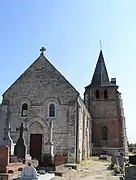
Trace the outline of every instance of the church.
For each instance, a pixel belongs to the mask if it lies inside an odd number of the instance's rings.
[[[115,78],[109,79],[102,51],[100,52],[92,80],[90,84],[85,87],[84,100],[81,98],[79,93],[49,61],[44,54],[45,48],[42,47],[40,55],[32,64],[3,94],[3,99],[0,108],[1,108],[0,115],[0,137],[3,138],[4,132],[3,128],[8,128],[6,124],[10,124],[10,135],[14,143],[16,143],[19,135],[19,129],[21,122],[24,122],[26,129],[24,132],[24,137],[27,147],[27,154],[30,154],[33,159],[35,158],[41,160],[45,154],[49,153],[49,149],[47,145],[51,144],[50,152],[55,156],[58,155],[64,157],[68,163],[69,162],[79,163],[83,160],[87,159],[90,155],[100,153],[104,148],[109,154],[113,153],[119,149],[126,153],[127,149],[127,140],[125,120],[122,102],[121,95],[118,91]]]

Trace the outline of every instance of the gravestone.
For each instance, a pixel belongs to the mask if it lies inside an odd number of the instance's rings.
[[[54,160],[54,144],[52,140],[52,136],[53,126],[53,122],[51,119],[49,122],[49,138],[47,142],[45,144],[46,154],[44,156],[44,161],[47,165],[55,163],[53,162]]]
[[[129,156],[129,163],[135,165],[136,165],[136,155],[132,155],[134,156]]]
[[[44,163],[45,161],[46,165],[54,163],[53,160],[54,162],[54,157],[53,150],[54,146],[53,142],[49,141],[48,140],[45,144],[46,149],[46,153],[43,158],[44,158]]]
[[[122,152],[118,158],[118,162],[122,172],[123,169],[124,167],[124,158]]]
[[[125,180],[132,180],[130,179],[136,180],[136,166],[128,166],[130,167],[126,167],[125,170]]]
[[[14,155],[18,157],[20,159],[24,160],[26,157],[26,146],[23,134],[24,132],[24,126],[22,121],[20,128],[20,134],[14,149]]]
[[[11,130],[9,123],[4,129],[4,135],[3,139],[0,140],[0,145],[3,146],[8,146],[9,148],[9,152],[10,156],[13,155],[14,144],[10,136],[10,128]]]
[[[20,168],[23,169],[26,165],[22,163],[17,162],[15,163],[10,163],[9,160],[10,156],[9,155],[9,147],[7,146],[0,146],[0,179],[3,179],[5,175],[7,178],[10,173],[13,175],[14,175],[14,177],[18,175],[18,172]],[[17,178],[12,178],[14,179],[18,178],[16,177]]]
[[[7,99],[4,103],[4,104],[6,107],[5,111],[6,109],[6,119],[4,120],[5,122],[4,134],[3,138],[0,142],[0,145],[4,146],[8,146],[9,147],[9,151],[10,155],[12,154],[11,150],[13,145],[13,142],[10,136],[10,130],[11,130],[9,122],[10,116],[11,114],[10,113],[9,104],[10,106],[10,101],[8,100]]]
[[[116,156],[114,155],[112,155],[111,160],[111,168],[113,168],[116,163],[117,165]]]
[[[120,155],[119,151],[116,151],[115,154],[114,153],[111,157],[111,167],[113,168],[115,164],[118,165],[118,159]]]
[[[124,158],[122,153],[116,152],[113,156],[112,154],[111,161],[111,169],[115,169],[113,170],[118,173],[122,173],[124,169]]]
[[[0,146],[0,172],[4,172],[7,165],[8,165],[9,161],[9,147],[7,146]]]
[[[54,144],[52,140],[52,136],[53,132],[52,134],[53,128],[53,121],[51,120],[49,120],[49,138],[47,142],[46,141],[45,146],[46,152],[43,157],[43,161],[42,164],[41,162],[42,166],[50,168],[49,169],[49,170],[54,171],[55,171],[56,167],[55,168],[54,157]]]

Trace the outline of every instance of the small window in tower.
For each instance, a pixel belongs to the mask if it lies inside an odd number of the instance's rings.
[[[53,103],[49,105],[49,117],[53,117],[51,118],[55,117],[55,103],[54,105]]]
[[[100,94],[99,90],[96,90],[96,99],[99,99],[100,98]]]
[[[102,128],[102,140],[108,140],[108,130],[107,126],[104,125]]]
[[[108,97],[108,91],[106,90],[104,90],[104,98],[107,99]]]
[[[29,105],[25,103],[22,105],[21,116],[23,117],[27,117],[28,106]]]

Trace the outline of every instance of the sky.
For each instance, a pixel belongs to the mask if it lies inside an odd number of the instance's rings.
[[[136,101],[136,83],[135,79],[136,71],[136,58],[135,54],[136,48],[136,12],[135,10],[136,4],[135,0],[84,0],[25,0],[21,1],[15,0],[1,1],[0,6],[0,63],[1,67],[0,74],[0,96],[13,83],[40,54],[40,49],[43,45],[47,49],[46,56],[50,61],[72,84],[80,93],[83,98],[84,88],[90,83],[100,50],[100,40],[102,40],[102,47],[105,61],[110,78],[112,77],[116,77],[119,90],[122,94],[127,127],[128,141],[136,143],[136,119],[135,115]]]

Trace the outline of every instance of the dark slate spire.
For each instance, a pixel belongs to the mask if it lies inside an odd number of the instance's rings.
[[[96,66],[93,76],[92,80],[90,85],[93,86],[102,86],[110,84],[110,83],[106,67],[103,56],[102,50],[101,49],[99,56]]]
[[[118,88],[118,86],[116,84],[116,78],[112,78],[111,81],[109,79],[106,67],[104,60],[103,54],[101,49],[95,69],[92,79],[91,83],[87,86],[86,85],[85,89],[92,87],[105,86],[109,86]]]

